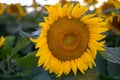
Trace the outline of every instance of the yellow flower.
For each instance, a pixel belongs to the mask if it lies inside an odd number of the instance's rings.
[[[105,12],[106,10],[111,9],[116,9],[120,8],[120,4],[118,0],[107,0],[109,1],[102,3],[104,4],[100,6],[96,11],[99,15],[106,18],[107,17],[111,15],[112,11],[110,12],[108,12],[102,14],[103,10]]]
[[[105,32],[107,29],[103,27],[105,24],[102,20],[101,18],[95,17],[94,18],[95,14],[91,14],[87,15],[84,14],[88,11],[88,7],[82,6],[81,7],[79,3],[78,2],[75,6],[72,2],[70,6],[66,4],[62,7],[60,3],[57,4],[53,6],[47,6],[45,7],[47,10],[49,14],[48,17],[44,17],[44,22],[41,22],[39,23],[42,28],[40,36],[36,39],[32,39],[30,40],[36,43],[36,48],[39,48],[38,52],[36,54],[37,57],[40,57],[38,62],[38,66],[44,65],[42,66],[46,69],[44,70],[49,70],[50,73],[54,72],[57,76],[61,76],[63,74],[67,75],[67,74],[71,71],[71,69],[76,76],[77,70],[77,69],[81,71],[84,75],[84,72],[89,68],[91,69],[94,63],[94,66],[96,66],[94,60],[96,56],[97,50],[104,50],[104,41],[102,42],[97,42],[100,40],[104,38],[106,36],[101,34],[101,33]]]
[[[66,0],[59,0],[59,2],[63,5],[69,2]]]
[[[85,3],[90,5],[93,4],[97,4],[98,2],[98,0],[84,0]]]
[[[109,29],[113,30],[115,33],[120,35],[120,15],[116,14],[112,14],[112,16],[111,16],[106,19],[107,23]]]
[[[2,15],[4,11],[3,5],[4,4],[0,3],[0,15]]]
[[[15,16],[22,17],[26,15],[26,13],[23,8],[22,8],[20,4],[10,4],[9,6],[8,4],[7,11],[7,12]]]
[[[0,38],[0,48],[4,43],[5,39],[2,35]]]
[[[37,4],[35,0],[33,0],[33,6],[36,11],[37,8]]]

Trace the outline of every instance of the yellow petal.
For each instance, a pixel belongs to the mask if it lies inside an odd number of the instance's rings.
[[[70,61],[66,61],[62,63],[65,67],[64,69],[64,73],[67,75],[70,71],[71,70],[71,66]]]
[[[95,67],[96,65],[94,61],[94,58],[91,57],[89,53],[86,53],[86,59],[87,59],[92,63],[93,63]]]
[[[47,24],[48,23],[43,22],[39,23],[40,26],[46,30],[47,30],[51,27]]]
[[[36,44],[35,48],[39,48],[40,47],[46,43],[47,43],[47,39],[45,38],[41,38],[37,44]]]
[[[83,23],[90,24],[95,24],[100,22],[104,20],[101,18],[91,18],[83,21],[85,22]]]
[[[83,62],[83,58],[80,59],[81,65],[84,71],[85,69],[85,72],[88,68],[88,66]]]
[[[92,43],[88,44],[88,45],[90,49],[90,53],[93,54],[93,58],[95,58],[97,53],[96,46],[95,48],[92,44],[94,43]]]
[[[45,57],[46,58],[43,66],[45,69],[46,70],[47,70],[49,69],[44,67],[49,66],[49,64],[48,66],[50,59],[50,55],[51,55],[49,51]]]
[[[49,21],[49,17],[43,17],[45,21],[45,23],[48,23],[46,24],[51,25],[51,22]]]
[[[49,53],[50,52],[47,47],[49,46],[46,44],[40,48],[39,49],[36,54],[36,57],[38,57],[45,54],[45,53]]]
[[[68,5],[66,3],[63,7],[63,11],[62,12],[63,14],[61,15],[66,16]]]
[[[96,33],[102,33],[108,31],[108,29],[104,27],[100,27],[96,28],[92,29],[94,28],[91,29],[91,27],[89,30]]]
[[[62,75],[64,71],[63,71],[65,66],[64,65],[63,66],[61,62],[59,68],[60,70],[58,72],[57,77],[60,77]]]
[[[71,67],[74,74],[75,76],[77,72],[77,68],[74,60],[71,60]]]
[[[101,40],[105,38],[106,36],[107,35],[103,35],[95,33],[90,32],[90,39],[93,39],[99,41],[97,40]]]
[[[62,13],[63,13],[62,7],[60,3],[57,3],[56,6],[55,6],[59,17],[63,17]]]
[[[106,42],[100,42],[102,43],[98,42],[94,41],[95,40],[90,40],[90,43],[95,44],[92,46],[95,46],[97,50],[105,51],[104,47],[103,49],[104,45],[102,45]]]
[[[73,9],[71,13],[71,14],[74,18],[75,13],[79,10],[80,4],[81,3],[77,3]]]
[[[81,64],[80,60],[78,59],[75,60],[77,66],[80,71],[84,74],[83,66]]]
[[[83,16],[81,19],[81,21],[84,21],[90,18],[95,16],[97,14],[88,14],[90,15]]]
[[[66,15],[69,17],[71,17],[70,14],[70,13],[74,6],[73,2],[67,9]]]
[[[78,18],[83,15],[87,10],[88,12],[88,7],[82,6],[80,8],[76,8],[72,14],[72,15],[74,18]],[[76,11],[75,12],[75,10],[76,10]]]
[[[0,47],[4,44],[5,40],[5,39],[2,35],[0,38]]]

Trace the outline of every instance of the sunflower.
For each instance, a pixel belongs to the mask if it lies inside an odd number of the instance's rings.
[[[98,0],[84,0],[85,3],[89,5],[93,5],[92,4],[94,5],[98,3]]]
[[[7,11],[7,12],[15,16],[22,17],[26,15],[26,13],[23,8],[22,8],[20,4],[10,4],[9,6],[8,4]]]
[[[103,3],[97,10],[96,8],[96,12],[101,16],[106,18],[107,17],[111,15],[112,11],[107,12],[108,10],[113,9],[119,9],[120,8],[119,1],[117,0],[108,0],[108,1]],[[103,13],[103,14],[102,15],[102,13]]]
[[[44,17],[44,22],[40,22],[39,25],[42,27],[40,36],[39,37],[35,39],[32,39],[30,40],[36,43],[36,48],[40,48],[39,49],[36,54],[37,57],[39,57],[38,64],[38,66],[42,66],[51,73],[53,72],[54,73],[58,76],[60,76],[63,74],[67,75],[72,70],[75,75],[76,75],[77,71],[77,69],[80,70],[83,75],[88,68],[90,68],[91,69],[93,65],[96,66],[94,60],[96,56],[97,50],[104,50],[104,41],[102,42],[97,42],[100,40],[106,37],[104,36],[106,35],[102,35],[103,32],[107,31],[107,29],[103,27],[105,24],[106,23],[102,22],[102,19],[97,17],[93,17],[97,14],[92,14],[86,15],[84,14],[88,11],[88,7],[82,6],[78,3],[75,5],[72,3],[69,5],[66,4],[63,6],[62,7],[60,3],[56,3],[58,4],[51,6],[47,6],[45,7],[47,10],[49,14],[48,17]]]
[[[0,38],[0,48],[4,43],[5,39],[2,35]]]
[[[4,11],[3,5],[4,4],[0,3],[0,15],[2,15]]]
[[[68,2],[65,0],[59,0],[60,3],[64,5],[65,4]]]
[[[112,14],[112,16],[108,17],[106,20],[107,24],[109,29],[114,31],[115,33],[120,35],[120,15],[116,14]]]
[[[36,0],[33,0],[33,6],[36,11],[37,8],[37,4]]]

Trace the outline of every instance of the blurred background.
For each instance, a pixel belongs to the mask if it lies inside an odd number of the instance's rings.
[[[120,0],[0,0],[0,80],[120,80]],[[63,5],[67,3],[71,3],[71,2],[75,4],[79,1],[81,5],[85,5],[89,7],[88,15],[90,13],[95,13],[98,15],[97,16],[101,17],[107,22],[108,26],[113,25],[108,32],[104,33],[108,36],[105,39],[106,43],[105,44],[106,51],[102,52],[98,51],[98,54],[95,61],[96,61],[97,67],[96,67],[91,70],[90,70],[84,75],[79,76],[75,77],[72,73],[65,77],[65,76],[59,77],[58,79],[54,73],[50,74],[41,67],[37,67],[37,63],[38,59],[35,55],[37,49],[34,48],[35,44],[30,41],[29,38],[32,37],[34,38],[40,35],[40,31],[41,27],[38,24],[43,21],[43,16],[47,16],[48,14],[44,6],[47,6],[57,4],[55,3],[59,2]],[[112,18],[114,22],[110,23],[108,20]]]

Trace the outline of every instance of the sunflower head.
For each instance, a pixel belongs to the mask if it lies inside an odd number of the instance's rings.
[[[5,39],[2,35],[0,38],[0,48],[4,43]]]
[[[37,4],[36,0],[33,0],[33,6],[36,11],[37,8]]]
[[[111,16],[106,19],[108,25],[108,29],[109,28],[115,32],[115,33],[120,35],[120,15],[116,14],[112,14],[112,16]]]
[[[111,15],[112,12],[112,10],[111,11],[107,12],[107,10],[110,10],[110,9],[117,9],[120,8],[120,6],[117,0],[108,0],[108,1],[103,3],[96,11],[100,16],[105,17],[105,18]],[[106,12],[105,11],[106,11]]]
[[[7,6],[7,12],[15,16],[22,17],[26,15],[26,13],[23,8],[22,8],[20,4],[11,4]]]
[[[84,0],[85,3],[89,5],[94,5],[98,3],[98,0]]]
[[[4,11],[3,5],[4,4],[0,3],[0,15],[2,15]]]
[[[101,18],[95,17],[94,18],[95,14],[91,14],[85,15],[88,9],[88,7],[82,6],[78,3],[75,5],[73,3],[69,5],[66,4],[62,6],[60,5],[62,4],[58,3],[55,5],[51,6],[47,6],[45,7],[47,10],[49,14],[48,13],[48,17],[44,17],[44,22],[41,22],[39,23],[41,27],[42,27],[40,36],[36,39],[31,39],[32,41],[36,43],[36,48],[39,48],[38,52],[36,54],[37,57],[39,57],[38,66],[44,65],[42,66],[51,73],[53,72],[59,76],[63,74],[67,75],[72,70],[75,75],[76,75],[78,69],[79,70],[84,74],[84,73],[88,68],[92,68],[93,64],[94,66],[96,65],[94,61],[94,60],[96,56],[97,50],[104,50],[104,41],[102,42],[99,41],[105,37],[105,35],[100,34],[108,30],[104,27],[105,23],[101,21],[103,20]]]
[[[59,2],[63,5],[69,2],[66,0],[59,0]]]

